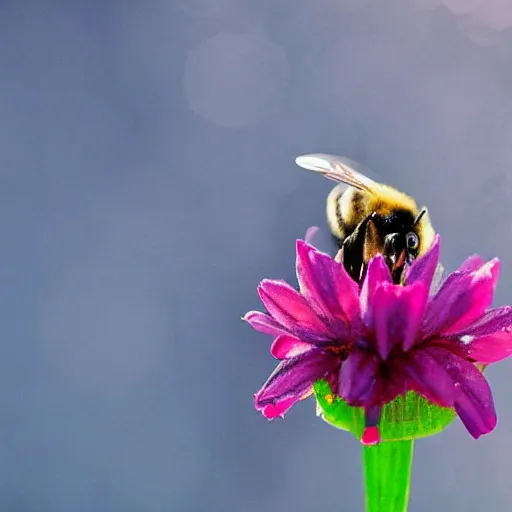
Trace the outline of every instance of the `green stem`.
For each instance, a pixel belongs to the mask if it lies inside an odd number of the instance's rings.
[[[366,512],[407,512],[409,496],[413,454],[414,440],[404,440],[402,441],[383,442],[377,445],[364,447],[364,465],[366,496]]]

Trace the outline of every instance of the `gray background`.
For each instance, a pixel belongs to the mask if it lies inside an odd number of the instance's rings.
[[[53,3],[3,0],[0,5],[0,170],[2,340],[0,346],[0,510],[9,512],[214,511],[361,511],[363,502],[359,442],[316,419],[312,399],[295,407],[284,421],[268,422],[253,409],[253,395],[276,363],[269,354],[270,340],[239,320],[247,310],[261,307],[255,289],[262,277],[293,278],[294,243],[312,223],[324,226],[324,202],[330,183],[293,165],[296,154],[319,151],[343,154],[370,166],[384,180],[410,193],[429,206],[435,227],[443,236],[442,259],[450,270],[473,251],[503,259],[496,304],[512,301],[510,196],[512,191],[512,5],[506,0],[391,0],[195,0]],[[474,442],[457,420],[445,433],[417,444],[410,511],[506,511],[511,509],[512,403],[509,361],[488,370],[500,418],[495,433]]]

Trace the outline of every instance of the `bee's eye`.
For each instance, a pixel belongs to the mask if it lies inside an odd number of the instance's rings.
[[[418,249],[419,245],[419,238],[416,233],[412,232],[408,232],[406,236],[407,249],[410,250],[414,250]]]

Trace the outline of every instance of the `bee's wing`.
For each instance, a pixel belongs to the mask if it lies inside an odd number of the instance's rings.
[[[362,168],[359,164],[345,157],[319,153],[314,154],[308,154],[297,157],[295,161],[297,165],[308,170],[319,172],[327,178],[337,182],[340,182],[358,189],[374,194],[380,186],[380,184],[367,176],[354,169],[354,167]]]

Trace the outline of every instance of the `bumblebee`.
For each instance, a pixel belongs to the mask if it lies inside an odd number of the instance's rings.
[[[337,243],[339,250],[336,259],[342,261],[347,271],[355,281],[362,282],[369,260],[379,252],[383,255],[392,275],[393,281],[397,284],[401,282],[405,266],[427,251],[433,241],[435,234],[426,206],[419,209],[414,199],[392,187],[378,182],[357,171],[342,157],[324,154],[310,154],[297,157],[296,162],[300,167],[321,173],[327,178],[340,183],[327,196],[326,211],[329,228]]]

